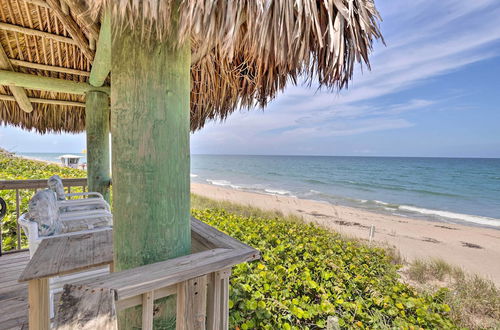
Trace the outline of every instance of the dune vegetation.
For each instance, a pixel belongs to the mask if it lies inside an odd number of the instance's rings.
[[[244,216],[213,208],[201,210],[193,209],[193,216],[260,250],[262,254],[262,260],[236,266],[231,277],[230,304],[230,321],[234,329],[311,329],[326,328],[328,316],[335,316],[340,328],[442,328],[455,328],[450,316],[450,308],[443,300],[445,291],[434,294],[420,293],[411,287],[399,281],[398,266],[393,264],[383,249],[371,248],[359,243],[344,239],[339,235],[313,225],[277,217]]]
[[[429,293],[435,292],[443,287],[449,288],[444,293],[444,301],[448,303],[451,307],[450,316],[456,323],[463,327],[474,329],[500,329],[500,290],[496,287],[494,283],[479,276],[466,273],[461,268],[448,264],[446,261],[439,259],[429,260],[416,260],[407,266],[403,268],[401,272],[405,281],[417,288],[420,292]]]

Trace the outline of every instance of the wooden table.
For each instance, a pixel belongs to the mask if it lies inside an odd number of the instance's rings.
[[[74,234],[63,236],[48,237],[43,239],[36,251],[19,278],[19,282],[23,282],[28,281],[29,325],[30,329],[49,329],[50,322],[49,315],[49,278],[52,277],[82,271],[87,269],[105,265],[112,265],[113,260],[112,243],[112,229],[99,230],[101,231]]]

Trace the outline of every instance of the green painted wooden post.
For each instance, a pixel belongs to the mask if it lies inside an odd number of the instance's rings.
[[[113,198],[114,227],[113,231],[115,270],[119,271],[189,254],[191,249],[190,218],[190,154],[189,145],[190,123],[190,43],[173,48],[176,40],[144,43],[140,31],[113,29],[111,80],[111,111]],[[120,317],[122,328],[131,328],[132,311],[125,317]]]
[[[86,94],[86,125],[87,147],[87,166],[88,190],[101,193],[108,202],[109,200],[110,169],[109,144],[109,98],[107,94],[99,91],[91,91]]]

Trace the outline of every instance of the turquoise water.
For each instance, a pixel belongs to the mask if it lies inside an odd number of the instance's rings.
[[[235,156],[193,155],[192,159],[191,180],[195,182],[204,183],[246,191],[316,200],[335,204],[359,207],[373,211],[446,222],[495,227],[500,229],[500,159],[409,158],[383,157],[333,157],[311,156]]]
[[[334,157],[312,156],[280,156],[192,155],[191,181],[245,191],[315,200],[336,204],[356,207],[378,212],[445,222],[494,227],[500,229],[500,159],[413,158],[381,157]],[[59,161],[58,156],[65,153],[20,153],[24,155],[45,160]],[[85,156],[80,163],[86,162]],[[84,154],[70,153],[83,156]]]

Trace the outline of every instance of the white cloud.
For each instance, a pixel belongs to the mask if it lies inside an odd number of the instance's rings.
[[[370,132],[411,127],[413,124],[403,119],[391,119],[377,118],[375,119],[365,119],[354,121],[339,120],[328,124],[302,127],[301,126],[285,132],[283,136],[287,138],[300,138],[304,135],[312,135],[317,138],[318,137],[347,136]]]

